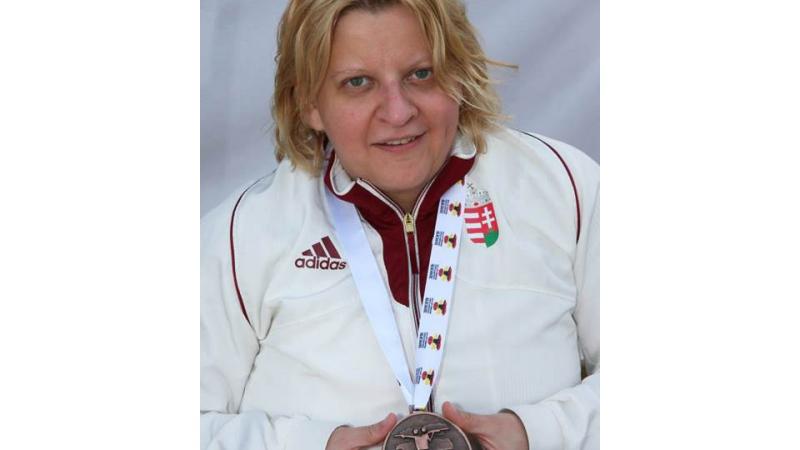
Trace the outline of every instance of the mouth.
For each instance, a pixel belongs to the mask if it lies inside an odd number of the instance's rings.
[[[409,149],[413,147],[418,143],[425,133],[422,134],[407,136],[376,143],[373,145],[385,150],[392,151],[400,151]]]

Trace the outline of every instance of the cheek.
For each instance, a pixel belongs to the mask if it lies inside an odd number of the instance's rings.
[[[347,143],[351,144],[356,141],[365,139],[366,134],[369,122],[369,117],[365,113],[363,108],[340,108],[330,111],[326,114],[327,118],[326,130],[328,131],[328,136],[333,140],[335,144],[343,145]]]
[[[446,118],[447,127],[454,129],[458,126],[459,110],[459,106],[455,101],[448,97],[443,101],[441,115]]]
[[[436,96],[429,100],[427,109],[430,113],[429,116],[439,124],[445,131],[452,132],[458,126],[459,109],[458,104],[443,92],[441,92]]]

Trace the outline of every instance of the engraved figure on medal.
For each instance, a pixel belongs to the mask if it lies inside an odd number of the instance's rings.
[[[415,428],[410,432],[413,434],[396,434],[393,436],[408,439],[413,439],[416,446],[416,450],[429,450],[429,444],[433,437],[433,435],[439,432],[448,430],[448,427],[442,423],[435,423],[428,426],[424,426],[420,428]],[[452,443],[447,439],[450,446],[449,448],[452,448]],[[406,445],[402,444],[398,447],[406,447]]]
[[[384,450],[460,450],[464,449],[471,450],[471,446],[464,433],[453,424],[442,417],[435,414],[422,412],[424,413],[414,413],[397,423],[393,430],[388,434],[383,446]]]

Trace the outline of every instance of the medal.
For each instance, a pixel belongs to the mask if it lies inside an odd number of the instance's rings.
[[[469,440],[463,431],[450,421],[439,415],[427,412],[415,412],[399,421],[386,437],[383,446],[383,450],[472,450]]]

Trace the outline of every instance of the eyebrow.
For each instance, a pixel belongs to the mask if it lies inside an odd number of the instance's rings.
[[[330,78],[335,78],[339,76],[339,75],[348,74],[354,74],[363,72],[365,70],[362,68],[347,68],[349,69],[344,69],[334,72],[330,75]]]
[[[367,70],[364,68],[359,66],[355,66],[346,68],[332,72],[329,78],[336,78],[342,75],[347,74],[360,74],[365,72]],[[412,63],[408,65],[408,69],[416,67],[423,64],[432,64],[430,56],[423,55],[415,59],[414,59]]]

